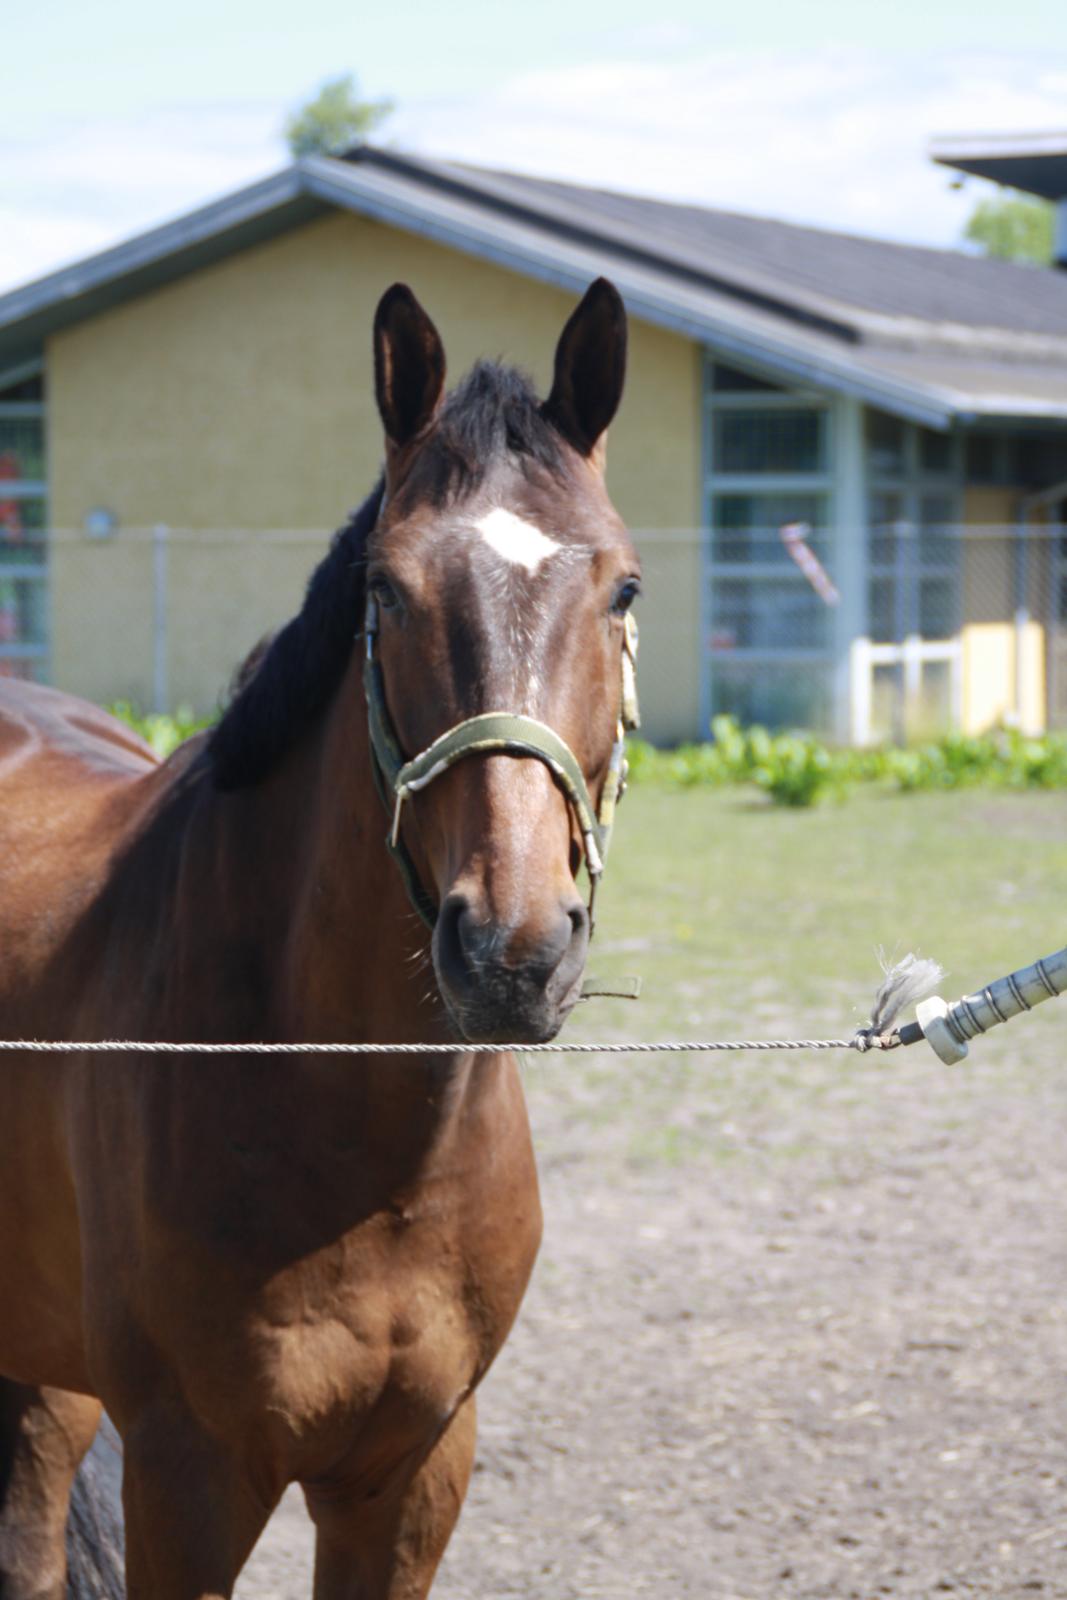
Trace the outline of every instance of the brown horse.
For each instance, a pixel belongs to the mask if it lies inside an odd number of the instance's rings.
[[[0,686],[0,1036],[224,1041],[458,1041],[443,1055],[0,1055],[0,1595],[7,1600],[53,1600],[64,1593],[63,1532],[72,1480],[105,1405],[123,1438],[126,1580],[131,1600],[226,1597],[287,1483],[301,1483],[316,1530],[316,1600],[411,1600],[426,1595],[464,1497],[475,1443],[475,1390],[513,1323],[539,1243],[540,1209],[525,1107],[513,1056],[465,1052],[462,1041],[542,1040],[554,1034],[578,996],[590,924],[575,878],[593,848],[574,784],[596,803],[612,777],[628,607],[638,587],[636,557],[603,486],[603,437],[622,393],[626,319],[617,292],[599,280],[563,329],[547,402],[516,372],[483,362],[444,400],[444,352],[432,323],[403,285],[384,295],[375,322],[376,390],[386,438],[386,474],[312,576],[303,607],[250,670],[213,736],[192,740],[161,766],[129,731],[85,704],[43,688]],[[361,674],[366,654],[382,693],[371,709],[405,759],[465,720],[503,711],[533,742],[474,748],[406,786],[397,842],[432,941],[389,852]],[[578,762],[574,780],[539,747],[535,727]]]

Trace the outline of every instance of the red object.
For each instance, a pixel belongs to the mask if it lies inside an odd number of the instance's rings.
[[[834,606],[840,602],[840,593],[823,566],[806,541],[811,532],[810,526],[802,522],[783,524],[779,530],[780,536],[790,556],[800,569],[814,590],[827,605]]]
[[[0,536],[12,541],[21,539],[24,530],[19,500],[0,498]],[[13,451],[8,450],[0,452],[0,486],[5,481],[18,481],[21,475],[18,457]]]

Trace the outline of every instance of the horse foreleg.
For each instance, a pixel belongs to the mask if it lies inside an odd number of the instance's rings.
[[[30,1387],[0,1377],[0,1600],[63,1600],[66,1584],[65,1530],[73,1478],[96,1432],[101,1412],[100,1402],[90,1397],[57,1389]]]
[[[126,1531],[126,1575],[128,1600],[229,1600],[235,1582],[279,1497],[273,1490],[252,1482],[241,1459],[206,1431],[183,1409],[169,1405],[154,1407],[133,1420],[123,1419],[124,1472],[123,1491]]]
[[[464,1403],[402,1494],[369,1500],[362,1496],[349,1498],[327,1484],[306,1489],[308,1508],[316,1527],[314,1600],[424,1600],[461,1510],[473,1466],[476,1437],[476,1410],[473,1396]]]

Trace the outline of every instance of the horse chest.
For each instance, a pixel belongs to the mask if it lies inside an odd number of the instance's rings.
[[[167,1269],[174,1288],[168,1323],[167,1362],[177,1365],[195,1410],[218,1431],[279,1463],[282,1477],[311,1481],[337,1474],[374,1484],[436,1437],[480,1379],[502,1344],[519,1307],[539,1241],[540,1217],[536,1188],[505,1188],[495,1203],[476,1206],[445,1182],[398,1202],[386,1203],[312,1249],[273,1252],[265,1272],[250,1257],[238,1268],[224,1239],[224,1255],[232,1263],[222,1277],[215,1244],[199,1241],[187,1257],[188,1272],[175,1276],[172,1256]]]
[[[197,1410],[281,1464],[283,1477],[314,1481],[338,1477],[375,1487],[436,1438],[477,1383],[503,1341],[525,1286],[528,1263],[487,1264],[473,1241],[439,1227],[419,1240],[417,1223],[397,1240],[393,1218],[385,1218],[288,1269],[269,1285],[246,1312],[234,1359],[201,1361],[185,1381],[196,1393]],[[203,1374],[225,1374],[220,1387]]]

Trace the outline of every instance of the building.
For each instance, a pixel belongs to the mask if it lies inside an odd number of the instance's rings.
[[[545,388],[557,334],[577,295],[598,272],[617,282],[632,313],[631,361],[626,398],[609,445],[609,486],[643,553],[642,698],[648,732],[662,742],[702,736],[715,709],[862,740],[946,722],[974,730],[1007,717],[1033,729],[1067,722],[1067,274],[429,161],[360,146],[343,159],[311,158],[205,208],[0,298],[0,670],[43,677],[93,698],[214,705],[242,653],[293,610],[326,533],[374,482],[382,450],[371,382],[370,325],[380,291],[398,277],[412,284],[441,329],[454,376],[481,353],[517,359]]]

